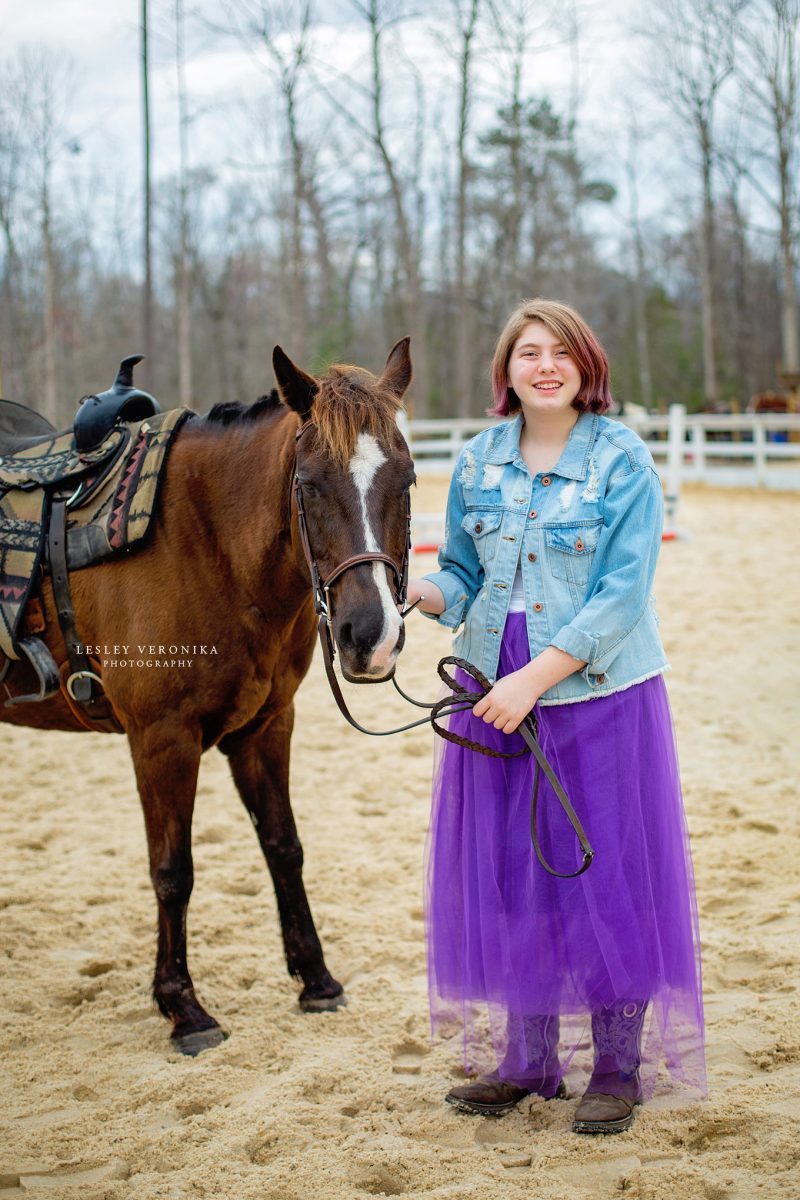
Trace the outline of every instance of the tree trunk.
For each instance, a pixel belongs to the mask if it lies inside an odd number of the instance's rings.
[[[144,369],[139,372],[139,382],[151,384],[153,373],[153,306],[151,233],[152,229],[151,137],[149,90],[148,23],[148,0],[141,0],[141,62],[143,165],[143,268],[142,315],[142,352],[145,356]]]
[[[733,224],[735,255],[731,267],[733,283],[733,359],[739,384],[737,395],[743,409],[750,397],[758,388],[751,347],[748,265],[748,250],[745,220],[741,210],[737,189],[737,178],[731,181],[729,192],[729,201]]]
[[[305,361],[307,354],[307,314],[306,273],[303,246],[303,224],[304,175],[303,152],[298,132],[295,113],[294,76],[285,76],[283,87],[286,110],[291,161],[291,198],[290,245],[291,258],[289,274],[290,286],[290,305],[293,353],[301,361]]]
[[[467,278],[466,243],[469,166],[466,147],[470,102],[472,44],[478,15],[479,0],[470,0],[469,12],[462,34],[460,65],[459,117],[457,147],[458,175],[456,217],[456,309],[457,313],[456,352],[457,411],[463,416],[472,415],[472,397],[474,378],[472,366],[473,326]]]
[[[784,372],[792,374],[800,372],[800,346],[798,340],[798,301],[797,303],[795,241],[791,227],[790,213],[782,213],[781,228],[781,242],[783,277],[783,285],[781,301],[782,325],[782,368]]]
[[[3,231],[6,247],[3,283],[3,309],[6,321],[8,353],[0,357],[0,399],[13,397],[17,387],[16,365],[20,356],[19,319],[17,308],[15,280],[19,269],[17,253],[9,214],[3,208],[0,212],[0,227]]]
[[[54,249],[52,235],[50,207],[50,164],[46,157],[43,166],[42,191],[41,196],[42,242],[44,258],[44,386],[43,406],[44,414],[57,428],[59,423],[56,351],[55,278]]]
[[[784,69],[782,74],[776,69],[773,82],[775,127],[778,155],[780,197],[779,201],[782,278],[781,314],[782,320],[782,368],[784,372],[794,374],[800,371],[800,346],[798,342],[798,306],[796,276],[797,270],[797,245],[794,224],[797,216],[795,171],[799,160],[800,134],[797,127],[798,87],[796,53],[798,34],[797,28],[798,14],[796,5],[793,26],[787,12],[782,12],[779,35],[783,42],[782,64]]]
[[[638,158],[638,136],[631,137],[631,145],[627,163],[630,202],[629,215],[633,254],[633,277],[634,321],[637,356],[637,369],[640,401],[649,411],[653,404],[653,393],[646,311],[647,273],[639,213],[636,165]]]
[[[700,123],[702,160],[703,198],[703,212],[700,243],[700,260],[702,309],[704,397],[706,405],[715,405],[719,399],[716,356],[714,288],[714,239],[715,219],[712,178],[712,153],[710,132],[705,124]]]
[[[179,398],[181,406],[192,407],[191,318],[191,284],[189,262],[188,163],[188,130],[189,120],[186,89],[184,53],[184,25],[183,0],[175,0],[176,54],[179,124],[179,244],[177,268],[177,309]]]
[[[382,105],[382,73],[378,0],[369,0],[367,15],[371,38],[373,139],[388,181],[396,223],[398,254],[406,285],[404,308],[407,330],[411,337],[414,372],[412,392],[423,415],[428,409],[428,380],[425,318],[422,287],[414,239],[410,228],[401,186],[393,160],[389,154],[383,126]]]

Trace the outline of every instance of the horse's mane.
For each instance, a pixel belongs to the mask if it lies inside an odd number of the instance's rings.
[[[381,386],[378,378],[365,369],[347,364],[335,364],[318,380],[319,389],[314,399],[311,420],[316,432],[315,443],[321,452],[343,467],[353,456],[360,433],[370,434],[378,440],[391,443],[401,402],[386,388]],[[226,401],[213,406],[205,418],[208,423],[224,426],[251,423],[286,408],[275,389],[250,405]]]
[[[204,419],[208,422],[225,426],[233,424],[242,424],[252,422],[257,420],[267,413],[274,413],[284,407],[276,389],[272,389],[269,393],[260,397],[251,405],[235,402],[222,402],[214,405],[206,415]]]
[[[314,399],[311,419],[316,430],[316,443],[323,452],[340,465],[345,466],[352,457],[360,433],[370,434],[378,440],[391,444],[401,403],[389,389],[381,385],[379,378],[362,368],[346,364],[336,364],[319,380],[320,388]]]

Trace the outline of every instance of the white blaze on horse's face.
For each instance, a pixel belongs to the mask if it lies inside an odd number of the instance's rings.
[[[380,552],[382,548],[377,542],[370,525],[368,495],[377,471],[387,460],[376,439],[371,434],[361,433],[357,440],[355,452],[350,460],[349,469],[359,495],[366,551]],[[397,646],[402,626],[402,621],[387,579],[386,566],[376,561],[372,566],[373,577],[381,600],[384,618],[381,634],[369,660],[368,669],[371,673],[383,673],[389,670],[397,656]]]

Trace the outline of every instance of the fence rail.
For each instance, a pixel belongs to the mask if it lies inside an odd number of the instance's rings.
[[[638,433],[649,447],[665,484],[666,495],[678,499],[682,482],[699,482],[719,486],[759,487],[772,490],[800,491],[800,414],[743,414],[739,415],[687,414],[683,405],[671,405],[668,414],[625,419],[620,418]],[[463,445],[473,436],[494,422],[487,418],[437,420],[425,419],[409,421],[407,435],[418,472],[449,472]]]

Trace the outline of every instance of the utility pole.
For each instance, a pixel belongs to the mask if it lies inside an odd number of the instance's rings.
[[[143,151],[143,252],[144,281],[142,300],[142,351],[145,356],[145,365],[142,374],[151,379],[153,368],[153,319],[151,226],[152,222],[151,145],[149,90],[148,33],[148,0],[141,0],[141,52]]]
[[[176,60],[178,92],[179,128],[179,242],[177,270],[177,316],[178,338],[179,392],[180,404],[184,407],[192,407],[191,332],[191,286],[189,262],[188,163],[188,135],[189,117],[185,73],[183,0],[175,0]]]

